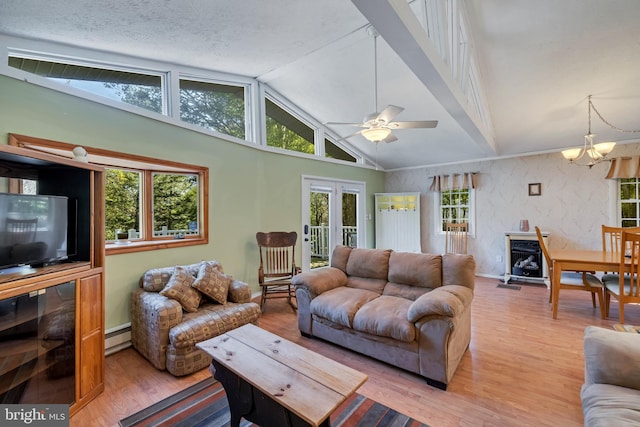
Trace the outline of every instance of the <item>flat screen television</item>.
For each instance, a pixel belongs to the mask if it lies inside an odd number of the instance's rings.
[[[70,210],[69,198],[62,196],[38,195],[0,193],[0,272],[12,267],[29,265],[34,267],[57,262],[67,259],[69,255],[68,246],[70,229],[74,228],[69,222],[69,218],[75,216]]]

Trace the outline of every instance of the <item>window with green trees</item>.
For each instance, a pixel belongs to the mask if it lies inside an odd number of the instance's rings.
[[[440,192],[439,205],[439,216],[440,232],[445,232],[447,223],[469,223],[469,233],[474,228],[474,224],[472,212],[473,204],[473,189],[453,189],[451,190],[443,190]]]
[[[105,175],[105,240],[110,241],[116,240],[116,231],[127,232],[129,239],[135,239],[140,238],[141,212],[141,205],[140,201],[141,193],[142,177],[141,172],[107,168]]]
[[[187,235],[199,235],[198,222],[198,176],[193,174],[153,173],[152,178],[153,204],[153,232],[155,237],[170,235],[176,237],[183,237]]]
[[[312,128],[266,97],[265,101],[266,117],[266,141],[268,146],[294,151],[311,154],[315,154],[315,149],[314,142],[315,132]]]
[[[192,80],[180,79],[180,117],[183,121],[245,140],[245,88],[241,86],[236,86]]]
[[[208,240],[208,168],[194,165],[107,150],[83,145],[88,154],[89,162],[105,166],[105,186],[104,190],[105,206],[105,223],[106,255],[110,254],[151,250],[161,248],[206,244]],[[23,146],[26,148],[69,157],[73,157],[72,151],[77,145],[57,141],[39,140]],[[36,181],[22,180],[22,193],[35,193],[37,185]],[[117,231],[123,233],[119,237]]]
[[[626,178],[619,180],[620,212],[621,217],[620,222],[622,227],[633,227],[640,226],[640,178]]]

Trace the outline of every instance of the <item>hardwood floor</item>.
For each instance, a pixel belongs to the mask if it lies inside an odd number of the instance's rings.
[[[601,320],[598,308],[592,308],[590,295],[585,292],[561,291],[557,321],[552,319],[547,289],[543,286],[521,284],[520,291],[498,288],[499,280],[477,277],[472,312],[472,342],[446,392],[428,386],[421,377],[320,340],[301,337],[298,331],[295,315],[283,299],[269,301],[259,326],[367,374],[370,378],[357,392],[435,427],[450,426],[582,426],[583,420],[579,393],[584,377],[583,346],[583,331],[588,324],[609,328],[617,322],[618,308],[612,301],[610,319]],[[119,420],[187,387],[209,376],[206,369],[187,377],[176,378],[164,371],[156,370],[134,350],[130,348],[106,358],[106,391],[71,418],[71,426],[117,426]],[[640,324],[640,307],[629,306],[624,312],[627,324]]]

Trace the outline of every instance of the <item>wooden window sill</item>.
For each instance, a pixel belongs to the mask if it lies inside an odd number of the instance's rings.
[[[107,243],[105,247],[106,256],[127,253],[148,251],[155,250],[181,247],[208,244],[208,239],[204,238],[186,238],[184,239],[171,239],[147,241],[133,241],[127,244],[123,244]]]

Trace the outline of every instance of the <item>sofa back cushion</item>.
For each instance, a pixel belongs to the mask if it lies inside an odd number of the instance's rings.
[[[347,266],[347,262],[350,254],[353,248],[348,246],[339,245],[334,248],[331,259],[331,266],[339,269],[346,273]]]
[[[442,286],[442,256],[437,254],[398,252],[394,252],[390,254],[388,280],[393,283],[433,289]]]
[[[459,285],[474,289],[475,270],[476,264],[472,255],[454,254],[445,254],[442,261],[443,269],[443,285]]]
[[[353,248],[350,252],[345,271],[348,276],[386,280],[388,276],[389,258],[392,251],[389,249],[377,249]]]

